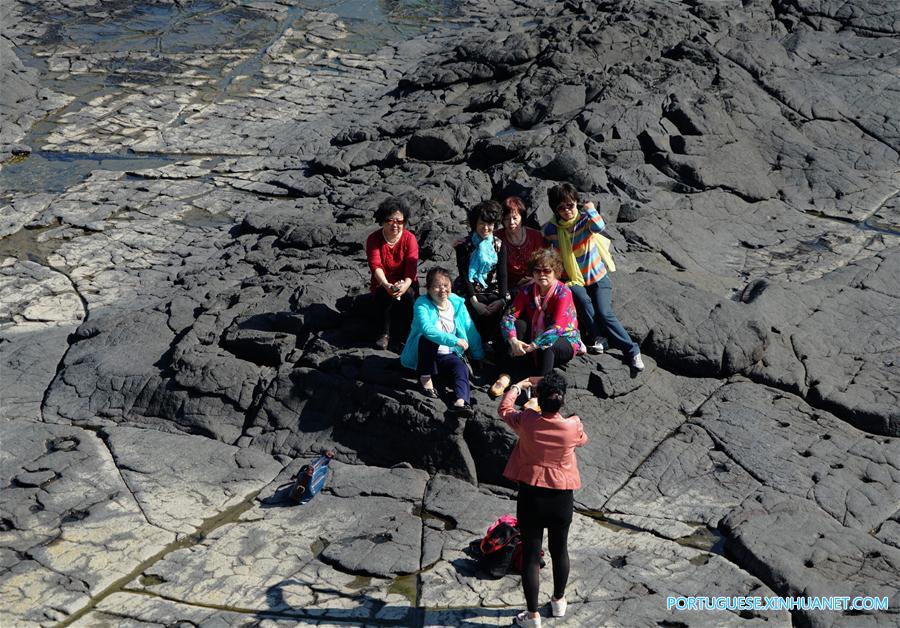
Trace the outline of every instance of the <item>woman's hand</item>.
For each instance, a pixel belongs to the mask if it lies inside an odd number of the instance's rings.
[[[489,315],[493,314],[499,311],[504,307],[504,303],[502,299],[498,299],[498,300],[493,302],[493,303],[486,307],[487,313]]]
[[[528,344],[521,341],[516,338],[510,340],[510,352],[512,356],[516,357],[520,357],[526,355],[526,348]]]
[[[458,338],[456,344],[460,347],[465,351],[469,349],[469,344],[466,340],[462,338]]]
[[[486,316],[490,313],[487,306],[478,301],[476,296],[471,296],[470,302],[473,308],[478,316]]]
[[[533,384],[532,383],[531,378],[526,378],[513,385],[523,391],[531,388]]]
[[[402,296],[411,286],[412,282],[409,278],[405,278],[393,284],[393,291],[390,293],[396,298]]]

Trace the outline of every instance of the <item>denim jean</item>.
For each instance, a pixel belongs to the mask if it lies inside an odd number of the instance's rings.
[[[640,353],[639,345],[633,341],[616,316],[612,308],[612,284],[608,274],[599,281],[587,286],[570,286],[579,318],[584,324],[584,337],[587,344],[592,344],[601,337],[607,337],[611,345],[631,357]]]
[[[463,360],[453,352],[446,354],[438,354],[438,345],[430,341],[423,335],[419,340],[418,351],[418,365],[417,372],[420,376],[427,375],[434,375],[449,376],[453,381],[454,392],[457,399],[462,399],[468,404],[470,400],[470,388],[468,368]]]

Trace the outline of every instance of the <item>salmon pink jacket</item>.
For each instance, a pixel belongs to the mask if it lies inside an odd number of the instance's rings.
[[[581,483],[574,449],[589,442],[579,416],[563,417],[559,412],[546,417],[531,409],[515,410],[515,401],[518,394],[518,388],[511,388],[504,396],[499,407],[499,415],[516,433],[519,437],[503,473],[506,478],[534,486],[564,490],[581,488]]]

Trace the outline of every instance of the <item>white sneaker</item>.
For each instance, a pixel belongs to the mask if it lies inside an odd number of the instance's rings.
[[[516,615],[515,621],[516,625],[526,628],[540,628],[542,624],[540,614],[536,617],[531,617],[530,613],[526,610]]]
[[[636,370],[641,371],[645,369],[645,366],[643,362],[640,352],[633,357],[631,364],[631,367]]]
[[[558,600],[555,600],[551,598],[550,602],[552,615],[554,617],[562,617],[565,615],[567,607],[567,601],[564,597]]]
[[[587,351],[591,354],[595,355],[604,354],[604,344],[600,341],[596,341],[595,343],[587,347]]]

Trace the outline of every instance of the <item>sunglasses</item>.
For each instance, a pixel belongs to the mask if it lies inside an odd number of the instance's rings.
[[[542,275],[549,274],[553,273],[555,271],[553,269],[548,267],[543,267],[545,268],[536,268],[532,270],[533,274],[538,274]]]
[[[405,219],[389,219],[383,222],[383,224],[397,225],[401,225],[401,226],[405,223]]]

